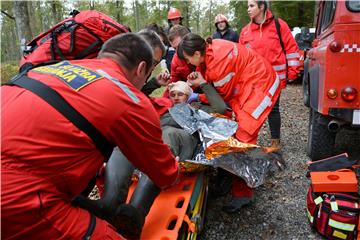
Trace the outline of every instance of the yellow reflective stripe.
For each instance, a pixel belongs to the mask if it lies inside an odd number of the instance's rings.
[[[334,230],[333,235],[335,237],[342,239],[346,239],[347,237],[347,235],[339,231]]]
[[[336,221],[330,218],[328,223],[329,225],[329,226],[339,229],[346,231],[354,231],[355,227],[355,224],[349,224]]]
[[[323,202],[323,200],[321,196],[320,196],[318,197],[314,200],[314,201],[316,205],[321,204],[319,203]]]
[[[331,210],[336,212],[337,210],[338,212],[338,205],[336,201],[332,201],[331,203],[330,201]]]
[[[307,209],[306,208],[307,212],[307,215],[309,219],[310,222],[313,223],[313,219],[314,219],[309,210]]]

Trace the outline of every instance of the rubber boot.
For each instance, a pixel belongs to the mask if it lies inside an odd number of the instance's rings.
[[[118,207],[126,201],[128,190],[131,182],[131,178],[134,170],[133,166],[122,153],[118,148],[114,148],[113,152],[107,164],[105,169],[104,184],[104,190],[103,197],[98,200],[91,200],[83,196],[79,196],[74,200],[75,204],[85,209],[94,214],[94,215],[111,223],[111,219],[112,220]]]
[[[272,148],[274,152],[277,152],[281,150],[281,148],[280,139],[271,139],[271,143],[270,148]]]
[[[129,204],[124,204],[117,209],[115,220],[117,229],[119,233],[128,239],[140,239],[141,234],[145,219],[155,199],[160,193],[161,189],[154,184],[145,174],[142,174],[140,178],[137,186],[130,200]]]

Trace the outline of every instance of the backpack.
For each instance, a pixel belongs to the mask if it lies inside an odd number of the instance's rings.
[[[95,58],[100,50],[104,42],[110,38],[118,34],[130,32],[128,28],[118,23],[106,15],[94,10],[88,10],[79,12],[75,10],[71,13],[72,16],[57,24],[47,31],[40,34],[27,44],[24,51],[24,55],[20,62],[20,72],[27,71],[37,66],[50,64],[65,60],[69,60],[89,58]]]

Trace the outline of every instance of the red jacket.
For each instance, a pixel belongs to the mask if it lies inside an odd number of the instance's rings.
[[[261,127],[280,93],[279,80],[271,65],[259,55],[239,44],[224,40],[215,39],[206,47],[205,64],[201,69],[203,75],[208,82],[212,82],[216,89],[223,98],[225,102],[228,102],[235,113],[239,126],[238,131],[244,131],[250,135],[257,134],[257,130]],[[200,95],[200,101],[206,101],[205,95]]]
[[[171,65],[171,75],[169,83],[177,82],[178,81],[187,81],[187,76],[194,70],[195,70],[195,66],[193,70],[192,68],[192,65],[187,64],[185,60],[181,60],[178,56],[179,55],[175,54],[172,60]],[[166,89],[163,95],[164,97],[168,97],[169,96],[168,89]]]
[[[88,213],[84,210],[84,228],[76,230],[73,226],[79,219],[79,215],[69,213],[82,211],[70,207],[70,199],[82,192],[103,163],[104,158],[88,136],[77,128],[50,105],[29,91],[15,86],[2,86],[1,90],[2,118],[1,158],[2,198],[2,219],[8,226],[2,232],[5,238],[21,232],[25,234],[35,226],[30,224],[53,224],[66,231],[65,238],[78,239],[82,237],[76,232],[88,227]],[[76,109],[96,127],[107,139],[117,145],[128,159],[139,169],[148,175],[160,187],[170,186],[176,179],[178,174],[178,166],[168,146],[163,143],[159,118],[149,99],[131,84],[126,78],[119,65],[109,59],[93,59],[58,63],[78,69],[69,74],[67,69],[59,71],[58,64],[33,69],[28,75],[45,83],[57,91]],[[69,222],[60,221],[63,215]]]
[[[278,17],[281,35],[284,45],[286,53],[286,57],[282,49],[276,27],[274,17],[271,11],[267,11],[265,23],[259,25],[252,22],[243,28],[241,32],[239,42],[243,45],[254,50],[269,61],[280,78],[282,87],[286,87],[286,61],[288,65],[288,80],[295,80],[299,73],[299,67],[300,65],[299,60],[300,56],[298,47],[286,22],[279,18]]]

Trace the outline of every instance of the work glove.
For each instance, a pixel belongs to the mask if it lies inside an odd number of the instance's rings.
[[[189,97],[187,101],[187,103],[191,103],[194,102],[199,101],[199,94],[197,93],[192,93]]]

